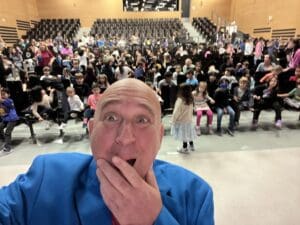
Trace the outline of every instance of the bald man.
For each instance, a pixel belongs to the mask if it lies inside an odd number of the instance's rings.
[[[160,105],[153,91],[141,81],[133,79],[125,79],[115,83],[108,88],[98,103],[94,118],[89,124],[91,147],[93,156],[74,153],[45,155],[37,157],[27,173],[18,177],[16,181],[8,186],[0,189],[0,224],[6,225],[19,224],[42,225],[97,225],[193,225],[214,225],[213,193],[209,185],[198,176],[180,167],[155,159],[161,144],[164,131],[161,121]]]

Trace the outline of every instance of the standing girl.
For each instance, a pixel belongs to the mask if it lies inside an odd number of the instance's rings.
[[[193,98],[190,85],[185,84],[181,84],[179,88],[178,98],[177,98],[173,112],[171,123],[172,123],[171,129],[171,133],[177,141],[178,140],[179,140],[183,142],[183,146],[182,147],[178,152],[183,153],[187,153],[190,151],[188,150],[194,151],[194,147],[193,142],[196,136],[195,131],[192,124],[193,114]],[[189,143],[189,149],[187,148],[188,146],[188,141]]]
[[[209,102],[214,105],[215,101],[208,95],[207,90],[207,83],[201,81],[199,84],[198,88],[192,93],[194,98],[194,105],[197,117],[196,124],[196,131],[198,136],[202,135],[201,134],[200,125],[201,118],[203,113],[206,113],[207,117],[207,129],[209,134],[211,134],[213,133],[212,129],[213,113],[208,104],[206,103]]]

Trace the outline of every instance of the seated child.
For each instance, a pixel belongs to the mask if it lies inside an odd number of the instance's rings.
[[[221,79],[219,83],[219,87],[216,91],[214,96],[216,109],[217,113],[217,133],[220,137],[222,135],[221,124],[222,118],[224,113],[228,113],[229,115],[229,122],[227,130],[227,132],[230,136],[234,136],[234,123],[235,113],[231,106],[230,107],[231,96],[229,88],[228,90],[229,81],[226,79]]]
[[[72,87],[68,87],[66,91],[68,97],[68,101],[70,108],[70,113],[69,113],[71,118],[82,118],[83,111],[84,109],[84,105],[79,96],[75,94],[75,89]]]
[[[209,102],[212,104],[216,103],[215,102],[207,93],[207,83],[202,81],[199,84],[198,88],[192,93],[194,98],[194,106],[196,113],[197,117],[196,124],[196,132],[199,137],[201,135],[200,124],[201,118],[203,113],[206,113],[207,117],[207,129],[209,134],[212,134],[212,129],[213,113],[208,104],[206,103]]]
[[[94,116],[94,114],[96,107],[97,103],[101,97],[99,84],[93,84],[92,89],[92,93],[88,98],[87,103],[89,107],[84,111],[84,115],[83,126],[85,129],[87,126],[88,120]]]
[[[10,98],[10,93],[9,89],[5,88],[1,90],[0,101],[0,116],[2,121],[0,123],[0,139],[4,141],[4,145],[3,146],[0,150],[2,150],[5,152],[10,152],[11,150],[11,135],[14,128],[17,123],[17,121],[19,118],[16,112],[13,100]],[[4,133],[5,126],[6,128],[5,132]]]
[[[248,86],[249,81],[248,78],[244,77],[241,77],[239,81],[239,86],[235,87],[233,91],[233,100],[231,103],[231,105],[235,112],[235,125],[237,126],[239,123],[240,116],[240,112],[243,110],[246,110],[250,108],[250,95],[249,84]]]

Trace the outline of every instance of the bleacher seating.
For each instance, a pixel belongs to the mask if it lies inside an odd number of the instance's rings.
[[[42,19],[34,28],[27,32],[27,38],[31,39],[35,39],[39,40],[40,39],[44,40],[48,38],[50,38],[54,39],[59,31],[61,32],[63,37],[66,39],[72,39],[77,33],[80,27],[80,20],[78,19]]]
[[[172,37],[175,33],[180,38],[182,42],[186,40],[187,36],[187,32],[184,28],[182,23],[179,19],[175,19],[170,19],[97,19],[94,23],[91,29],[91,35],[96,35],[98,34],[103,35],[107,38],[115,37],[119,37],[123,36],[124,38],[129,39],[133,34],[137,34],[142,41],[148,38],[156,40],[166,38],[171,41]]]
[[[213,23],[207,18],[206,17],[202,18],[198,17],[200,18],[193,18],[193,20],[192,24],[196,29],[197,30],[210,42],[214,42],[216,31],[217,33],[217,26]]]

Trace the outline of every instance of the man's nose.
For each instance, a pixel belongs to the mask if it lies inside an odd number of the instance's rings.
[[[133,127],[131,123],[130,122],[126,122],[124,121],[121,125],[117,134],[118,134],[116,138],[116,142],[119,144],[123,145],[127,145],[133,143],[135,141],[135,137]]]

